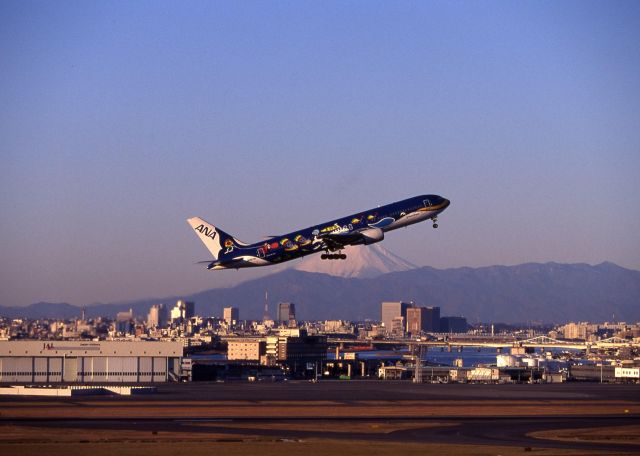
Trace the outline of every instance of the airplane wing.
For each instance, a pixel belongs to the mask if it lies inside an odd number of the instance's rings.
[[[384,240],[384,232],[379,228],[369,228],[361,231],[352,231],[340,233],[330,233],[319,235],[318,238],[323,240],[330,250],[339,250],[348,245],[354,245],[363,244],[367,245]]]
[[[359,243],[362,243],[363,239],[362,235],[358,232],[350,232],[348,233],[333,234],[329,233],[324,235],[319,236],[331,250],[336,250],[344,248],[347,245],[351,245]]]

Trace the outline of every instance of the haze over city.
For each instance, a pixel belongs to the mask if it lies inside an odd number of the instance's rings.
[[[0,305],[24,305],[43,300],[80,304],[183,294],[230,284],[271,271],[209,271],[193,263],[210,257],[184,220],[197,214],[248,243],[419,194],[436,193],[452,200],[435,231],[426,223],[389,234],[383,246],[415,265],[441,268],[534,262],[614,262],[626,268],[640,269],[640,90],[640,6],[639,2],[303,3],[46,2],[0,2],[0,239]]]

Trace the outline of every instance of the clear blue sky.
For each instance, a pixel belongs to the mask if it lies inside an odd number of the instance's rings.
[[[422,2],[312,2],[4,1],[0,2],[0,305],[23,305],[40,300],[57,300],[80,304],[185,293],[230,283],[253,274],[249,271],[208,272],[193,263],[209,256],[184,220],[197,214],[246,241],[303,227],[421,193],[438,193],[452,200],[436,231],[426,223],[389,234],[384,246],[416,264],[447,267],[553,261],[598,263],[606,260],[640,270],[640,1]]]

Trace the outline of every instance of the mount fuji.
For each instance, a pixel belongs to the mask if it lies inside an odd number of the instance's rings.
[[[377,244],[369,246],[347,246],[343,251],[347,256],[347,260],[322,260],[320,255],[309,255],[297,262],[293,262],[282,269],[292,269],[305,272],[320,273],[342,278],[374,278],[392,272],[408,271],[418,267]]]

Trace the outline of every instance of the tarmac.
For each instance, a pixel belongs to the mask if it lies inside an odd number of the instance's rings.
[[[612,451],[627,454],[640,453],[640,439],[629,439],[629,443],[539,439],[531,436],[532,432],[564,429],[607,428],[626,426],[640,434],[640,385],[580,383],[518,385],[471,384],[415,384],[407,382],[364,381],[324,381],[313,383],[304,381],[215,383],[201,382],[159,385],[156,394],[132,397],[50,398],[0,397],[0,425],[81,430],[129,430],[224,435],[231,439],[252,435],[294,440],[307,439],[364,440],[370,441],[512,446],[528,448],[546,448]],[[389,432],[358,432],[358,426],[364,423],[392,424],[398,428]],[[335,431],[336,422],[340,426],[353,426],[354,432]]]

